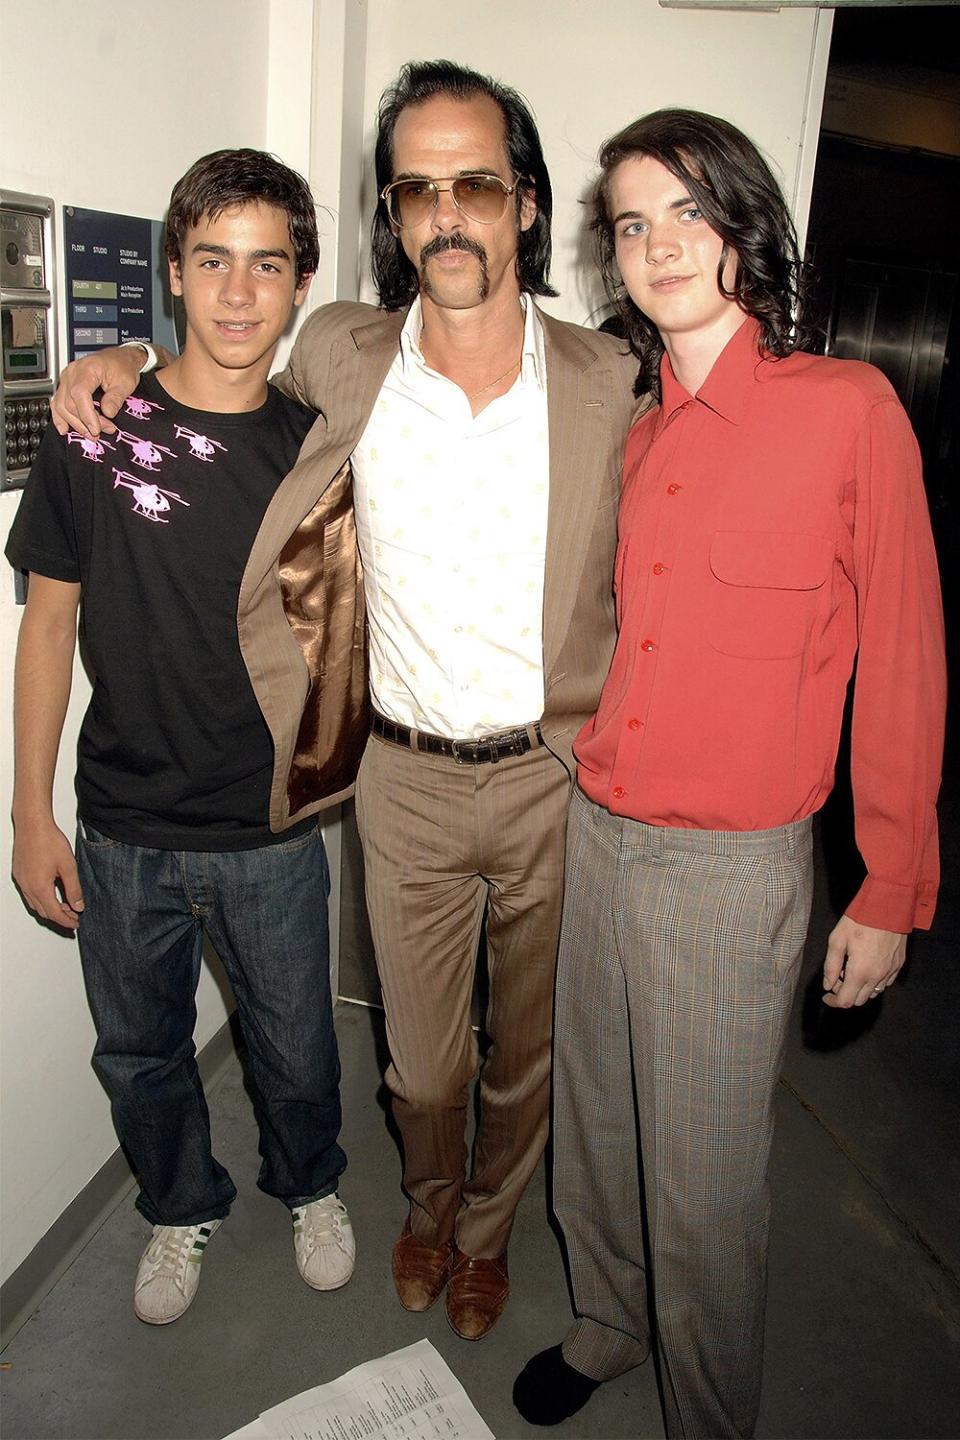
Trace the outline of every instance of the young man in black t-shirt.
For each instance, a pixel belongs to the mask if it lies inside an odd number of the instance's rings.
[[[315,210],[306,182],[268,155],[241,149],[198,160],[172,192],[166,239],[172,291],[183,298],[187,322],[185,351],[157,377],[147,376],[127,401],[115,434],[94,441],[48,428],[7,545],[8,559],[32,574],[17,655],[14,879],[36,914],[76,933],[97,1033],[94,1065],[111,1097],[115,1124],[140,1176],[139,1209],[155,1227],[136,1274],[135,1311],[147,1323],[177,1320],[195,1296],[205,1244],[229,1211],[235,1186],[212,1154],[207,1111],[194,1056],[195,999],[204,929],[214,943],[233,986],[256,1093],[262,1163],[258,1184],[292,1210],[296,1259],[302,1277],[315,1289],[338,1289],[352,1275],[355,1242],[336,1184],[346,1162],[340,1146],[339,1064],[329,988],[326,857],[316,818],[275,836],[267,824],[273,748],[241,657],[236,626],[237,597],[248,552],[271,497],[295,459],[315,416],[266,384],[276,345],[319,262]],[[52,786],[71,680],[78,610],[94,688],[78,745],[76,856],[52,815]]]

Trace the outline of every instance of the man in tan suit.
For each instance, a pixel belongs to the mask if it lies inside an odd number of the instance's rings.
[[[272,501],[250,555],[237,611],[242,651],[276,748],[270,824],[279,830],[347,794],[362,749],[356,806],[366,865],[367,898],[385,1004],[391,1060],[387,1078],[403,1140],[410,1216],[394,1249],[392,1273],[405,1307],[425,1311],[447,1287],[447,1318],[463,1338],[480,1339],[498,1319],[509,1292],[506,1249],[515,1209],[543,1150],[548,1124],[551,1013],[574,736],[598,698],[615,643],[612,580],[619,478],[635,365],[616,340],[550,319],[532,301],[549,289],[551,190],[534,121],[516,92],[450,62],[408,64],[382,100],[376,152],[379,201],[373,232],[373,264],[383,309],[341,302],[310,316],[279,385],[321,412],[297,462]],[[490,980],[479,1126],[469,1175],[465,1144],[466,1105],[478,1058],[469,1012],[478,943],[485,917]],[[369,625],[372,732],[368,739],[364,612]]]

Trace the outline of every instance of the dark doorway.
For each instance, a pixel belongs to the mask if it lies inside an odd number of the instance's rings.
[[[847,8],[836,11],[808,234],[808,253],[815,275],[814,306],[823,327],[827,353],[869,361],[886,373],[908,412],[919,441],[938,544],[948,575],[960,559],[960,498],[957,421],[960,404],[960,128],[960,48],[956,44],[958,9],[950,5],[921,8]]]

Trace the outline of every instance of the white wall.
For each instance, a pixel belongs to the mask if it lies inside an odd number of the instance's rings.
[[[368,158],[378,94],[405,59],[449,56],[501,76],[526,94],[538,117],[555,188],[555,280],[562,293],[555,312],[582,321],[600,301],[582,263],[582,197],[600,139],[646,109],[682,103],[723,113],[751,133],[775,162],[804,222],[830,26],[810,10],[760,14],[661,11],[654,0],[485,0],[471,8],[434,0],[141,0],[38,0],[31,14],[42,21],[44,90],[40,109],[34,72],[35,29],[5,22],[0,72],[5,117],[0,184],[83,206],[161,218],[172,181],[199,155],[221,146],[249,145],[272,150],[308,176],[320,205],[325,254],[308,305],[353,294],[374,194]],[[0,561],[0,1080],[3,1158],[1,1279],[7,1278],[116,1147],[106,1101],[88,1065],[93,1038],[73,943],[42,929],[26,914],[9,879],[11,838],[6,816],[12,779],[10,683],[17,626],[10,570]],[[73,826],[72,751],[88,688],[81,674],[75,687],[56,790],[57,817],[69,834]],[[199,1044],[223,1022],[224,1004],[208,977],[200,989]],[[0,547],[5,542],[18,496],[0,496]]]

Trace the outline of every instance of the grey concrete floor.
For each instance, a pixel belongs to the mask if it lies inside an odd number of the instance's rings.
[[[657,1437],[663,1434],[653,1366],[648,1364],[601,1389],[578,1418],[549,1432],[525,1426],[510,1404],[512,1378],[529,1355],[562,1337],[570,1314],[561,1249],[548,1221],[546,1174],[541,1167],[522,1204],[510,1250],[513,1295],[500,1325],[479,1345],[461,1341],[448,1329],[441,1304],[423,1317],[405,1313],[394,1298],[389,1269],[390,1248],[405,1216],[397,1151],[386,1123],[381,1082],[382,1040],[377,1012],[341,1004],[337,1012],[344,1073],[344,1141],[351,1160],[341,1188],[359,1236],[357,1272],[344,1291],[322,1296],[306,1288],[296,1275],[286,1211],[256,1190],[256,1129],[238,1064],[233,1065],[210,1100],[217,1148],[241,1191],[232,1214],[209,1248],[197,1301],[180,1323],[160,1329],[138,1323],[131,1309],[131,1284],[148,1229],[127,1198],[116,1210],[4,1353],[2,1434],[13,1440],[217,1440],[280,1401],[362,1362],[427,1336],[446,1359],[499,1440],[536,1434],[562,1437]],[[948,937],[960,930],[960,906],[954,891],[932,938],[920,941],[907,977],[865,1016],[822,1018],[813,991],[830,913],[825,897],[818,900],[808,953],[809,997],[801,984],[781,1087],[773,1168],[774,1212],[763,1404],[758,1434],[763,1437],[960,1437],[960,1112],[956,1091],[960,976]]]

